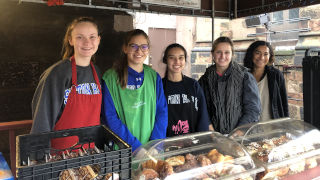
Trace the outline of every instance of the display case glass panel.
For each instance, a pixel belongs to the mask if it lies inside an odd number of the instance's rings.
[[[243,148],[240,144],[218,133],[212,131],[197,133],[168,138],[163,140],[157,140],[149,142],[133,152],[132,173],[132,178],[141,180],[146,179],[172,179],[176,180],[181,179],[242,179],[250,180],[255,178],[257,172],[262,170],[256,168],[254,163],[247,152]]]
[[[265,171],[259,174],[257,179],[279,179],[286,178],[293,179],[302,173],[307,171],[314,172],[311,178],[320,176],[320,168],[318,164],[320,163],[320,131],[311,125],[300,120],[293,120],[289,118],[283,118],[264,122],[249,124],[239,127],[229,134],[229,138],[239,142],[251,156],[255,162],[256,166],[265,168]]]

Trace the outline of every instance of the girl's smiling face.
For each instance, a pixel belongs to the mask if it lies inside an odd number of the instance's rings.
[[[215,62],[216,66],[217,69],[221,69],[226,70],[228,67],[232,59],[232,49],[230,44],[226,42],[222,42],[217,45],[212,54],[213,56],[213,61]]]
[[[69,44],[74,47],[74,52],[75,56],[82,58],[91,58],[96,52],[98,48],[100,41],[100,36],[98,35],[98,31],[96,26],[90,22],[81,22],[75,26],[71,34],[71,38],[69,40]]]
[[[123,49],[124,52],[127,56],[128,65],[131,67],[143,65],[144,60],[146,59],[149,53],[149,47],[148,40],[142,35],[136,35],[138,36],[133,36],[129,42]]]
[[[262,46],[258,46],[254,51],[253,54],[253,58],[254,68],[264,68],[269,62],[270,55],[269,50],[269,48],[267,46],[263,45]]]
[[[177,47],[173,48],[168,51],[167,59],[167,63],[168,73],[176,74],[181,74],[183,69],[184,69],[186,60],[185,57],[186,59],[184,52],[181,48]]]

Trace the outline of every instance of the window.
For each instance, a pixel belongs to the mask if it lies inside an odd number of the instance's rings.
[[[289,9],[289,19],[299,18],[299,8],[295,8],[293,9]]]
[[[283,19],[283,11],[276,11],[278,12],[274,12],[273,15],[273,21],[277,22],[278,21],[282,21]]]

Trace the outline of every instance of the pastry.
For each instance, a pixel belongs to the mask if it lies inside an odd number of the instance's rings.
[[[224,158],[224,162],[227,163],[234,163],[234,158],[233,157],[229,155],[225,155]]]
[[[159,175],[155,170],[151,169],[142,169],[144,170],[140,173],[139,177],[140,177],[139,179],[149,180],[153,180],[154,179],[159,178]]]
[[[191,169],[198,167],[198,161],[197,161],[195,156],[189,153],[189,155],[188,153],[185,157],[185,164],[178,166],[175,168],[175,172],[180,172]]]
[[[316,167],[318,164],[316,158],[309,158],[311,159],[307,159],[305,163],[306,164],[306,168],[309,169]]]
[[[175,156],[171,157],[165,160],[168,164],[169,162],[169,165],[173,166],[177,166],[182,165],[185,163],[185,157],[183,156]]]
[[[275,171],[277,176],[283,176],[287,174],[289,170],[289,167],[284,167],[282,168],[281,168],[276,171]]]
[[[197,160],[200,166],[202,167],[207,166],[211,164],[212,164],[210,159],[209,159],[204,155],[199,155],[198,157],[197,155]]]
[[[290,171],[294,174],[301,172],[305,170],[305,161],[301,161],[301,162],[294,163],[289,166]]]
[[[73,169],[69,169],[65,170],[60,173],[59,180],[75,180],[77,179],[75,173]]]
[[[223,155],[219,153],[216,149],[214,149],[210,151],[207,155],[207,157],[212,161],[210,162],[215,163],[219,160],[220,162],[222,159],[222,157]]]
[[[216,149],[212,149],[207,155],[209,158],[209,156],[213,156],[219,154],[220,154]]]
[[[219,163],[224,161],[224,155],[219,153],[218,154],[210,156],[207,157],[211,160],[212,164]]]
[[[91,167],[92,166],[86,165],[88,166],[81,166],[79,169],[79,173],[83,180],[90,180],[95,178],[99,175],[95,173]]]
[[[174,173],[173,168],[168,162],[164,162],[160,168],[159,166],[159,172],[160,178],[164,179],[168,176]]]
[[[156,172],[158,168],[157,167],[157,162],[156,162],[152,160],[148,160],[143,163],[142,164],[142,168],[145,169],[154,169]]]

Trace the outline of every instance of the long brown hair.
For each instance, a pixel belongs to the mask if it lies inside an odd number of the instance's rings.
[[[133,37],[141,35],[145,37],[147,39],[148,45],[150,45],[150,41],[148,36],[143,30],[139,29],[135,29],[131,31],[130,31],[127,33],[122,46],[121,58],[117,61],[114,63],[113,68],[116,72],[118,76],[118,82],[123,90],[126,86],[128,81],[128,64],[127,55],[124,53],[123,48],[129,45],[129,43]]]
[[[99,36],[99,31],[98,26],[96,22],[93,18],[89,17],[80,17],[75,19],[68,25],[63,41],[62,49],[61,54],[63,59],[67,59],[68,58],[74,54],[74,47],[69,44],[69,39],[70,41],[71,37],[72,32],[77,24],[84,22],[88,22],[92,23],[97,29],[98,33]]]

